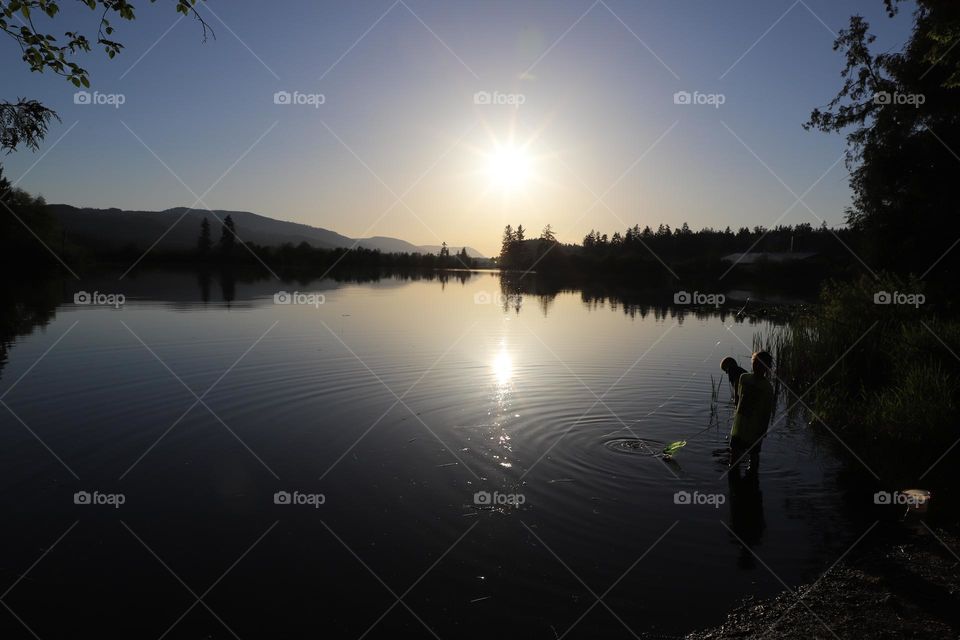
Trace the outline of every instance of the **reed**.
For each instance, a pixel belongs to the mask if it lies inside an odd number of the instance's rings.
[[[897,476],[917,477],[924,473],[960,436],[960,321],[935,315],[928,307],[875,303],[874,296],[877,291],[922,292],[920,283],[883,276],[880,283],[867,279],[825,285],[816,308],[794,318],[789,324],[773,327],[754,337],[754,349],[765,349],[775,357],[774,385],[785,406],[813,423],[825,425],[870,465],[882,468]],[[937,466],[945,472],[949,465],[941,461]]]

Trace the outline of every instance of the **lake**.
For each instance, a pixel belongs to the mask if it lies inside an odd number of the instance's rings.
[[[493,273],[290,282],[224,279],[177,272],[148,272],[134,279],[109,277],[53,284],[32,300],[5,300],[7,350],[0,380],[0,467],[4,513],[0,565],[4,583],[3,637],[77,637],[107,628],[130,637],[483,637],[590,638],[668,637],[718,622],[745,596],[768,596],[822,573],[865,530],[864,519],[845,510],[836,481],[839,463],[799,420],[780,421],[764,445],[759,483],[731,482],[721,456],[733,411],[729,386],[720,380],[719,361],[730,354],[747,367],[754,337],[767,323],[735,317],[740,304],[694,309],[662,300],[636,304],[570,291],[517,295]],[[681,438],[689,442],[670,462],[652,454]],[[88,304],[73,303],[78,291],[100,294]]]

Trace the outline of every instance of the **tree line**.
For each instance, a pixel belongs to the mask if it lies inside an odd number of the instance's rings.
[[[665,276],[674,280],[682,275],[698,277],[717,276],[739,261],[739,253],[767,254],[791,253],[797,264],[803,262],[803,277],[810,281],[819,281],[830,268],[836,276],[857,263],[852,253],[862,243],[863,234],[851,228],[829,228],[824,221],[819,227],[806,223],[768,228],[762,226],[718,229],[706,227],[694,232],[686,222],[675,228],[663,223],[656,227],[635,225],[608,235],[592,228],[577,245],[561,243],[549,224],[535,240],[526,240],[522,224],[515,228],[507,224],[502,237],[498,265],[503,270],[531,270],[541,274],[563,275],[567,279],[577,276],[624,278],[643,277],[645,283],[651,284]],[[782,274],[799,268],[795,265],[774,269]]]
[[[551,225],[547,224],[542,231],[539,237],[531,240],[526,239],[526,231],[521,223],[514,229],[509,223],[504,230],[501,241],[501,248],[497,262],[500,268],[522,268],[525,264],[529,264],[546,259],[547,255],[559,244]]]

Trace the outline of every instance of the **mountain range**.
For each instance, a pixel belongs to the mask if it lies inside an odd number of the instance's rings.
[[[298,244],[305,242],[316,248],[326,249],[358,247],[389,253],[439,253],[441,245],[415,245],[402,239],[380,236],[354,239],[324,228],[276,219],[247,211],[201,210],[179,207],[158,211],[135,211],[112,208],[106,209],[80,208],[63,204],[52,204],[47,207],[57,219],[67,236],[76,242],[101,250],[113,250],[134,246],[145,250],[155,243],[158,250],[184,250],[196,247],[201,221],[205,216],[209,221],[214,242],[219,238],[221,222],[228,214],[235,223],[237,235],[244,241],[267,246],[278,246],[284,243]],[[484,258],[481,253],[468,245],[467,254],[473,258]],[[461,246],[448,246],[451,254],[460,252]]]

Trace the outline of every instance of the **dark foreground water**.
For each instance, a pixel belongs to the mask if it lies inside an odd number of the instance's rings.
[[[3,522],[0,532],[1,637],[270,638],[660,637],[716,623],[743,597],[772,594],[823,572],[864,529],[843,511],[833,478],[837,465],[801,425],[781,422],[765,444],[759,484],[731,483],[715,450],[724,447],[733,408],[725,382],[714,405],[710,390],[722,355],[734,355],[746,366],[753,337],[765,325],[736,320],[732,313],[694,313],[685,307],[626,307],[573,292],[502,300],[499,277],[482,273],[443,281],[387,278],[368,283],[226,283],[189,274],[154,273],[135,279],[73,282],[57,290],[58,308],[19,305],[4,314],[11,344],[0,377],[0,473]],[[71,303],[76,290],[126,294],[122,308]],[[649,452],[682,437],[691,441],[669,464]],[[274,292],[301,292],[293,304],[275,304]]]

